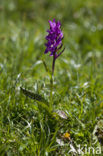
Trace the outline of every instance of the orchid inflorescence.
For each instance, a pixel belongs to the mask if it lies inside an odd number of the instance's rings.
[[[48,41],[45,45],[46,47],[45,54],[49,52],[50,52],[50,56],[53,56],[53,60],[52,71],[52,75],[54,72],[55,60],[63,53],[64,49],[58,53],[58,51],[62,49],[63,45],[62,41],[64,37],[61,29],[61,25],[60,21],[58,21],[56,22],[54,18],[53,21],[50,21],[49,19],[50,28],[51,29],[47,30],[48,34],[46,37],[47,42]]]
[[[61,25],[60,21],[58,21],[56,22],[54,18],[52,23],[52,21],[49,21],[50,26],[50,30],[47,30],[48,34],[49,33],[46,37],[47,42],[48,41],[45,45],[46,45],[46,48],[45,53],[51,52],[50,56],[56,55],[55,56],[56,59],[59,55],[60,56],[61,53],[57,54],[57,51],[62,48],[63,44],[62,45],[63,34],[61,30]]]

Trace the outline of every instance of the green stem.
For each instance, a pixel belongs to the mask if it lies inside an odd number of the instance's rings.
[[[52,71],[52,76],[53,78],[54,74],[55,62],[56,58],[55,60],[55,54],[54,52],[53,58]]]
[[[55,62],[56,58],[55,60],[55,54],[54,52],[53,59],[52,68],[51,81],[50,80],[51,86],[51,90],[50,95],[51,99],[50,104],[51,102],[50,106],[52,110],[53,98],[53,87],[54,75]]]

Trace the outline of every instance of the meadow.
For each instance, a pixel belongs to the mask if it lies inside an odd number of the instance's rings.
[[[103,14],[103,0],[44,0],[0,0],[0,156],[66,156],[79,155],[78,148],[79,144],[83,149],[84,155],[89,156],[96,155],[93,151],[85,153],[85,147],[92,147],[95,149],[103,147]],[[63,43],[65,50],[61,56],[56,60],[54,76],[54,81],[53,94],[51,98],[50,71],[52,67],[52,57],[48,54],[44,54],[47,31],[49,27],[48,20],[52,20],[55,19],[61,21],[64,38]],[[103,155],[103,150],[98,155]],[[96,134],[93,131],[99,130]]]

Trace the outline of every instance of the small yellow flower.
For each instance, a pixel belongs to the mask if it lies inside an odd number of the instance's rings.
[[[70,133],[66,132],[65,134],[64,132],[63,138],[66,139],[70,139]]]

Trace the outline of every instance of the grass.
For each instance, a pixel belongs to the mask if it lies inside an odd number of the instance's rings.
[[[41,156],[72,155],[68,153],[71,148],[70,143],[77,151],[79,143],[83,148],[86,144],[89,148],[91,146],[95,148],[102,146],[98,141],[94,143],[94,137],[93,132],[98,121],[102,119],[103,111],[103,53],[103,20],[102,16],[103,4],[101,0],[96,1],[88,0],[84,1],[80,0],[70,0],[66,1],[54,0],[48,1],[44,0],[32,1],[28,2],[27,0],[0,0],[0,80],[0,155],[14,156],[33,155]],[[64,34],[64,39],[65,51],[56,62],[53,95],[52,101],[50,97],[50,75],[44,65],[42,60],[44,60],[50,70],[51,69],[52,59],[49,55],[44,55],[45,45],[44,47],[46,31],[48,28],[48,20],[55,18],[61,21]],[[40,94],[44,100],[32,99],[24,95],[22,91],[20,91],[20,86],[30,91],[39,96]],[[70,138],[64,138],[66,131],[70,136]],[[63,147],[57,140],[59,139],[59,141],[64,143]],[[63,114],[67,116],[64,120]],[[51,103],[52,103],[52,109],[50,109]],[[93,155],[92,154],[84,154],[86,155]]]

